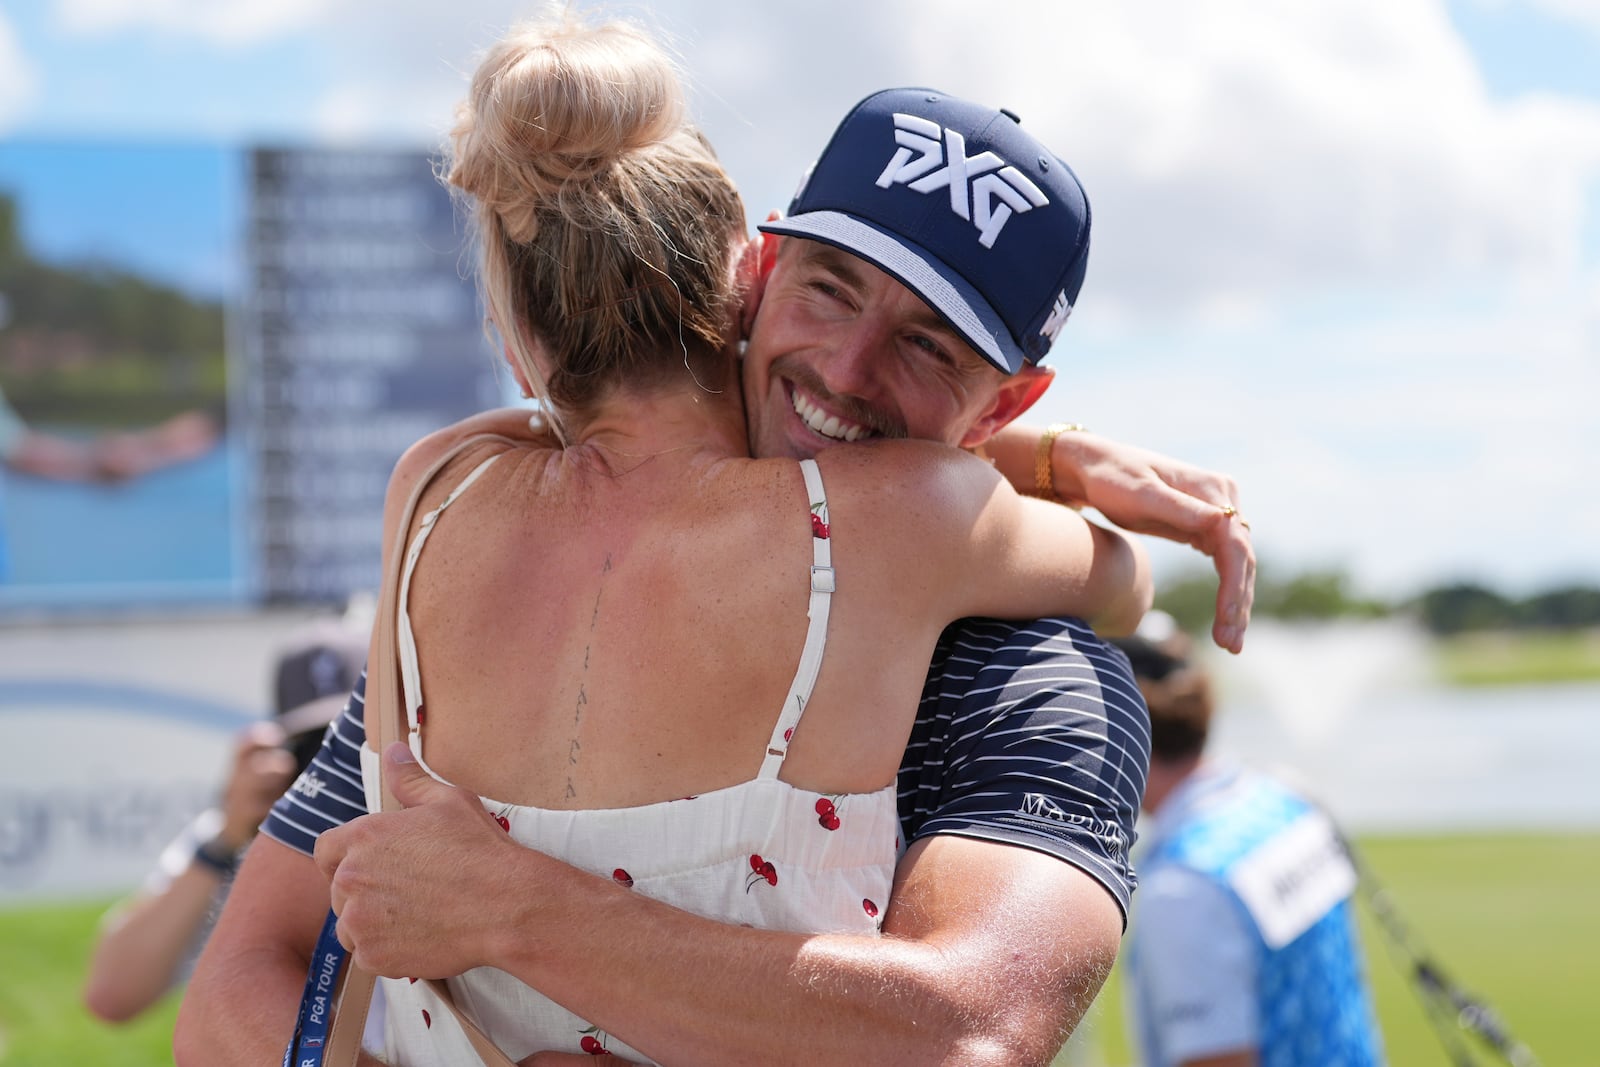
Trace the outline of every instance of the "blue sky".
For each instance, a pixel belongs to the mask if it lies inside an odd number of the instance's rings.
[[[1437,581],[1468,577],[1516,591],[1565,580],[1600,581],[1600,499],[1588,491],[1600,464],[1600,0],[1314,0],[1283,6],[1248,0],[1148,0],[1142,3],[916,0],[816,0],[804,5],[713,5],[707,0],[610,4],[652,22],[674,41],[694,82],[701,121],[745,190],[753,221],[782,204],[837,120],[860,96],[889,84],[925,84],[1011,107],[1079,171],[1095,207],[1095,250],[1082,300],[1051,361],[1060,376],[1035,415],[1070,420],[1235,474],[1268,572],[1342,565],[1369,591],[1398,596]],[[195,172],[127,208],[56,192],[84,227],[115,215],[127,254],[164,255],[173,272],[215,277],[181,250],[210,210],[230,210],[203,188],[226,177],[226,146],[279,141],[436,145],[477,51],[531,5],[483,0],[44,0],[0,6],[0,177],[26,141],[187,144]],[[1156,552],[1164,574],[1187,562],[1186,551]]]

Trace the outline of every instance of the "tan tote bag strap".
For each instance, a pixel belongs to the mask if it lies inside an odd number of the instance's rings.
[[[381,589],[375,622],[374,661],[368,664],[364,715],[369,741],[380,754],[393,742],[402,739],[405,733],[396,632],[400,578],[419,499],[441,470],[469,447],[485,443],[519,444],[510,438],[494,434],[479,434],[462,440],[437,459],[416,482],[397,527]],[[330,1027],[325,1063],[330,1067],[356,1067],[376,977],[348,960],[344,969],[341,996]],[[428,980],[427,984],[451,1011],[486,1067],[515,1067],[514,1063],[456,1005],[447,985],[441,980]],[[400,809],[386,781],[381,783],[381,811]]]

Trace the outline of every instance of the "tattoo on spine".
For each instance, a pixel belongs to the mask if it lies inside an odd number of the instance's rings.
[[[579,762],[582,747],[580,739],[583,708],[587,705],[586,682],[581,682],[575,704],[573,727],[573,735],[570,741],[568,759],[569,767],[576,767]],[[597,625],[603,587],[597,591],[591,618],[590,632],[592,641],[592,635]],[[570,800],[576,798],[577,794],[574,780],[569,772],[565,793],[565,797]],[[607,553],[601,571],[602,580],[612,569],[611,555]],[[586,644],[582,669],[586,674],[589,664],[592,644]]]

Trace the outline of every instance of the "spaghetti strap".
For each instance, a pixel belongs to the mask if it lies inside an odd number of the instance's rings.
[[[440,515],[504,453],[496,453],[481,462],[462,480],[436,508],[424,515],[411,543],[404,562],[396,606],[396,637],[401,686],[408,726],[408,744],[414,757],[424,766],[420,733],[424,705],[416,645],[408,608],[409,586],[414,569],[424,545]]]
[[[769,742],[758,777],[762,779],[775,779],[780,772],[791,739],[811,695],[824,651],[831,598],[835,585],[832,565],[828,507],[819,469],[814,459],[807,459],[800,462],[810,504],[810,521],[812,530],[813,560],[810,570],[811,591],[808,612],[808,628],[800,663]]]

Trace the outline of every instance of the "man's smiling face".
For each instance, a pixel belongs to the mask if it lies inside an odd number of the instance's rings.
[[[765,285],[744,358],[743,385],[753,455],[806,458],[831,445],[879,437],[910,437],[968,446],[981,443],[1042,391],[1048,373],[1030,367],[1010,379],[983,359],[912,291],[866,261],[826,244],[801,238],[783,238]],[[1013,410],[1012,394],[1027,391],[1028,401]]]

